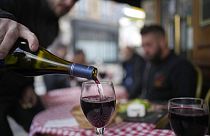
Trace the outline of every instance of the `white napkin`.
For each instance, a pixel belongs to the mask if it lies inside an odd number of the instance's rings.
[[[56,128],[65,127],[72,127],[79,126],[79,125],[75,119],[76,118],[67,118],[65,119],[59,119],[47,121],[44,126],[45,127],[58,127]]]

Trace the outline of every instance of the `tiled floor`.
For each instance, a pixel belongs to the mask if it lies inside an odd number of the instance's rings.
[[[28,133],[27,133],[23,130],[21,126],[18,125],[12,118],[8,117],[8,120],[11,128],[13,132],[13,135],[16,136],[28,136]]]

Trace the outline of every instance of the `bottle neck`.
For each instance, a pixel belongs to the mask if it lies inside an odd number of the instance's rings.
[[[95,79],[97,76],[97,70],[96,68],[92,66],[88,66],[71,62],[65,60],[58,57],[54,55],[49,52],[43,48],[41,46],[36,54],[35,54],[22,50],[26,56],[27,58],[36,60],[38,66],[39,62],[43,64],[48,64],[49,67],[50,65],[52,70],[53,69],[56,74],[56,71],[59,75],[59,73],[72,75],[73,76],[85,78],[90,79],[96,80]],[[52,55],[50,55],[43,57],[43,54],[50,54]],[[51,57],[48,57],[49,56]]]
[[[97,70],[96,68],[92,66],[88,66],[80,64],[72,63],[74,64],[69,65],[70,67],[70,75],[81,77],[93,80],[95,80],[97,76]]]

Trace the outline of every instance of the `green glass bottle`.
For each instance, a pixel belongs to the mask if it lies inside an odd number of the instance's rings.
[[[35,76],[47,74],[68,74],[72,76],[75,76],[95,80],[97,76],[97,70],[95,67],[78,64],[64,60],[54,55],[45,49],[41,47],[35,52],[30,52],[28,48],[28,44],[26,40],[19,38],[16,43],[14,47],[16,48],[10,52],[12,53],[9,53],[4,60],[0,60],[0,69],[5,69],[14,71],[21,74],[25,76]]]

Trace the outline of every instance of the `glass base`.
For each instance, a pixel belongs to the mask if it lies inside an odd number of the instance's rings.
[[[105,128],[101,127],[103,128],[96,128],[96,132],[97,136],[104,136],[104,132]]]

